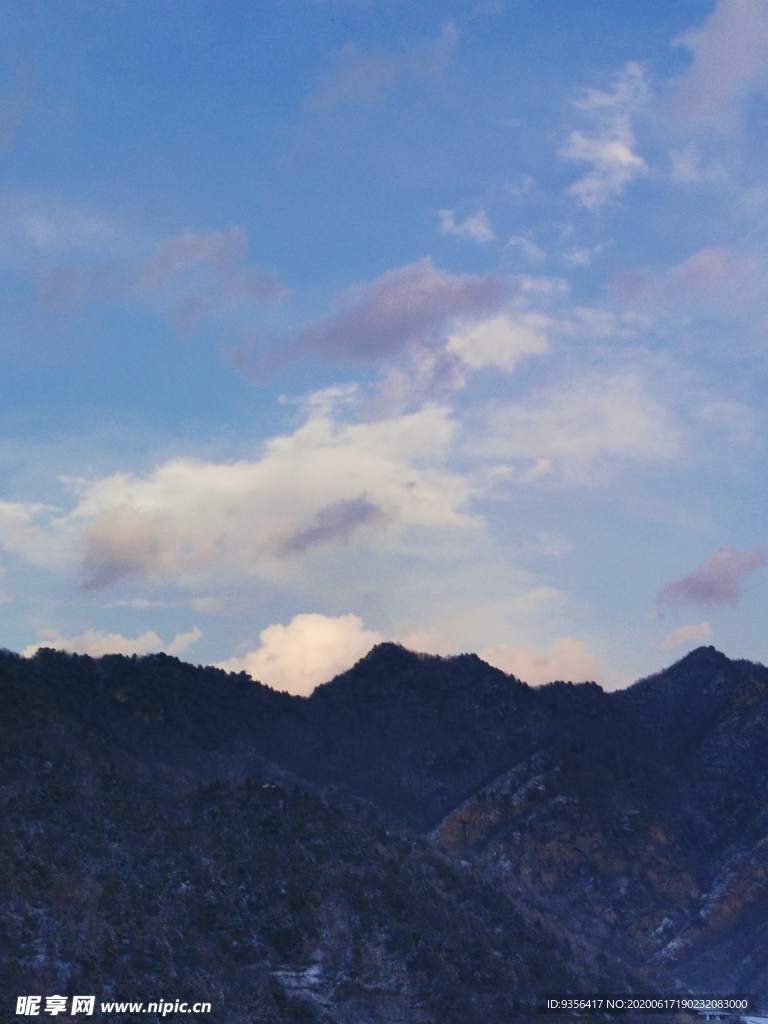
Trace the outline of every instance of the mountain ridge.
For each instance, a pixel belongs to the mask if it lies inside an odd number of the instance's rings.
[[[16,943],[56,943],[35,924],[32,877],[48,878],[50,863],[69,888],[88,893],[92,874],[111,913],[126,914],[125,883],[108,881],[115,854],[98,836],[103,826],[148,892],[166,892],[166,929],[190,927],[211,979],[247,1002],[248,983],[209,953],[199,925],[178,919],[175,829],[182,826],[195,853],[187,869],[198,878],[204,858],[219,866],[220,888],[200,888],[198,918],[206,921],[205,899],[214,900],[223,937],[227,902],[237,902],[239,861],[257,898],[237,913],[269,921],[267,889],[299,885],[296,907],[285,907],[245,956],[265,1009],[259,1020],[401,1020],[508,1021],[512,1001],[549,977],[571,992],[605,986],[753,989],[768,1000],[768,967],[755,952],[768,938],[768,669],[704,647],[622,692],[560,681],[534,688],[470,655],[439,659],[386,643],[305,699],[276,692],[244,676],[188,665],[167,655],[91,658],[43,649],[31,660],[0,651],[3,753],[0,793],[6,811],[4,848],[28,865],[29,878],[12,875],[3,880],[18,905],[4,925]],[[526,954],[518,966],[483,983],[469,980],[484,956],[512,957],[506,941],[481,938],[497,928],[492,892]],[[457,979],[440,966],[464,955],[441,945],[424,922],[435,912],[481,957],[459,971],[469,1000],[458,1001]],[[353,947],[388,965],[368,1003],[355,979],[364,968]],[[144,836],[143,805],[157,835],[163,870],[152,868]],[[49,879],[38,886],[38,896],[59,921],[61,885]],[[243,844],[247,835],[275,851],[264,875]],[[112,985],[106,946],[96,943],[91,954]],[[330,940],[327,922],[339,913],[347,939]],[[36,978],[29,957],[20,957],[14,977]],[[83,897],[91,915],[109,931],[107,912]],[[69,834],[78,822],[93,850],[89,855]],[[401,1002],[392,995],[390,972],[405,979]],[[370,919],[361,910],[366,885],[377,910]],[[87,976],[69,953],[69,981]],[[474,923],[461,924],[461,886]],[[48,853],[42,861],[31,837],[41,832]],[[183,940],[168,938],[185,970]],[[17,937],[19,912],[30,941]],[[432,966],[418,969],[420,948]],[[347,864],[344,844],[359,851]],[[57,976],[49,954],[46,978]]]

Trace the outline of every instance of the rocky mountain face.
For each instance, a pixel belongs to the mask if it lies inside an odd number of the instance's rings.
[[[168,656],[87,658],[42,650],[31,660],[0,653],[0,879],[0,982],[4,1003],[25,992],[96,991],[102,999],[211,998],[216,1021],[505,1023],[529,1018],[521,1002],[546,991],[661,990],[768,992],[768,669],[701,648],[660,674],[619,693],[563,682],[533,689],[470,655],[441,660],[383,643],[349,671],[303,699],[276,693],[248,678],[184,664]]]

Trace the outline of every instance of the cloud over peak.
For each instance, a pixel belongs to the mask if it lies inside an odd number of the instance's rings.
[[[362,620],[354,614],[332,617],[317,613],[303,613],[293,617],[288,625],[274,624],[261,631],[257,648],[241,656],[219,663],[218,667],[231,672],[246,672],[252,678],[269,686],[295,695],[308,696],[315,687],[330,680],[350,668],[385,638],[377,632],[364,629]]]
[[[678,646],[702,642],[711,638],[712,634],[711,628],[707,622],[683,626],[669,633],[664,639],[661,646],[664,650],[668,650]]]
[[[577,682],[593,681],[598,682],[603,679],[604,670],[600,662],[588,654],[583,643],[564,636],[554,641],[550,649],[542,654],[534,649],[506,644],[496,644],[479,652],[478,656],[489,664],[533,686],[539,686],[558,680]]]

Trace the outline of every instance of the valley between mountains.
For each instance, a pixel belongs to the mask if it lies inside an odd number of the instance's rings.
[[[0,993],[9,1020],[18,993],[96,993],[99,1000],[208,999],[214,1006],[209,1020],[227,1024],[503,1024],[536,1019],[527,1005],[546,992],[737,992],[768,996],[768,669],[701,647],[665,671],[617,693],[562,681],[534,689],[470,655],[439,659],[383,643],[347,672],[302,698],[272,691],[247,677],[183,663],[166,655],[91,658],[43,649],[30,659],[0,652]]]

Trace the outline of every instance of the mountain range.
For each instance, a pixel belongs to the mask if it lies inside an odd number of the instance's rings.
[[[440,659],[382,643],[350,670],[302,698],[273,691],[245,676],[183,663],[167,655],[92,658],[43,649],[30,659],[0,652],[0,803],[0,990],[9,1009],[18,994],[96,992],[100,999],[210,998],[213,1021],[337,1024],[496,1024],[533,1019],[530,1002],[545,992],[747,992],[768,999],[768,669],[701,647],[663,672],[618,692],[562,681],[534,689],[471,655]]]

